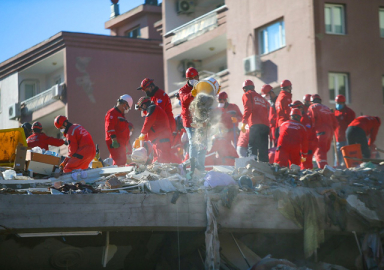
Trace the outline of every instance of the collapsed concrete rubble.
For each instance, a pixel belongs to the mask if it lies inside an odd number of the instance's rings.
[[[303,269],[307,267],[315,269],[344,269],[340,266],[333,266],[326,263],[307,263],[317,259],[317,251],[325,241],[325,231],[331,229],[342,232],[348,232],[353,227],[349,221],[349,216],[353,216],[359,223],[360,233],[366,233],[361,244],[357,244],[360,250],[362,260],[366,265],[383,267],[384,263],[381,240],[384,226],[384,211],[382,206],[384,202],[384,165],[375,165],[371,163],[362,163],[360,167],[342,170],[327,166],[322,170],[300,170],[298,166],[287,168],[281,168],[276,164],[259,163],[251,158],[241,158],[236,160],[236,166],[213,166],[213,170],[203,173],[195,173],[192,179],[187,179],[185,170],[181,164],[154,164],[148,165],[132,164],[126,167],[107,167],[74,172],[53,177],[34,177],[18,174],[5,167],[0,167],[0,194],[4,196],[10,194],[40,195],[47,194],[57,195],[76,194],[90,194],[98,193],[123,194],[134,196],[141,194],[157,194],[161,196],[168,193],[172,194],[171,203],[176,205],[183,194],[204,194],[206,209],[205,252],[199,255],[206,269]],[[286,260],[273,259],[269,256],[262,259],[245,244],[247,241],[245,236],[236,239],[232,233],[221,231],[225,224],[221,224],[219,218],[223,213],[221,209],[240,210],[236,207],[245,194],[252,195],[251,199],[270,197],[276,202],[278,211],[303,231],[303,259],[307,261],[298,266]],[[241,256],[233,256],[233,251],[228,251],[229,242],[235,243],[235,247]],[[245,216],[253,213],[244,213]]]

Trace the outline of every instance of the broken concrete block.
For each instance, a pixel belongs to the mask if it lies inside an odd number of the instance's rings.
[[[249,164],[252,168],[259,172],[263,174],[267,177],[273,180],[276,180],[275,176],[273,175],[273,171],[269,163],[265,162],[259,162],[253,159],[247,161],[247,165]]]
[[[295,164],[291,164],[290,168],[294,173],[298,173],[300,170],[300,166]]]
[[[235,161],[235,166],[236,170],[238,168],[247,167],[245,166],[249,163],[247,162],[251,160],[255,161],[254,158],[255,157],[247,157],[243,158],[236,158]]]
[[[323,168],[322,174],[327,177],[331,177],[335,172],[335,169],[328,165],[325,165],[324,170]]]
[[[106,181],[105,185],[110,189],[121,188],[122,186],[122,184],[120,180],[115,176],[112,177]]]

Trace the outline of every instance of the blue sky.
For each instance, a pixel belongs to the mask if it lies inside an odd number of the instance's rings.
[[[7,0],[0,0],[0,63],[37,44],[62,31],[102,34],[109,35],[109,30],[104,30],[104,23],[109,20],[111,0]],[[120,14],[144,3],[145,0],[119,0]]]

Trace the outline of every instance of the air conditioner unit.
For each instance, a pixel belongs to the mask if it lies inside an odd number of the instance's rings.
[[[195,10],[195,4],[193,0],[178,0],[177,3],[177,13],[180,14],[186,14],[193,13]]]
[[[15,120],[17,118],[21,117],[21,112],[19,103],[13,103],[13,104],[9,106],[9,120]]]
[[[184,74],[186,70],[191,67],[195,68],[197,71],[201,71],[202,67],[202,62],[201,60],[185,59],[181,61],[183,68],[183,72]]]
[[[262,63],[259,56],[255,55],[253,55],[251,56],[243,59],[244,74],[247,75],[254,75],[261,74],[262,72]]]

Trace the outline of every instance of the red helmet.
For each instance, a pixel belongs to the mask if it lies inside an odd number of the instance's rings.
[[[56,117],[54,121],[54,124],[57,129],[60,129],[67,120],[68,122],[67,117],[60,115]]]
[[[142,106],[142,105],[148,103],[152,102],[151,101],[151,99],[149,97],[145,96],[143,97],[141,97],[136,104],[135,109],[137,110],[143,107]]]
[[[289,105],[290,107],[294,108],[298,108],[299,106],[303,106],[303,103],[301,101],[297,100],[295,101]]]
[[[261,91],[262,95],[267,95],[272,89],[272,87],[268,84],[266,84],[262,86]]]
[[[39,122],[34,122],[32,126],[32,129],[37,129],[42,130],[42,124]]]
[[[315,94],[311,96],[311,102],[312,102],[316,99],[320,99],[321,101],[321,97],[317,94]]]
[[[291,110],[290,114],[291,116],[294,115],[299,115],[301,118],[302,115],[301,110],[297,108],[295,108]]]
[[[153,82],[154,81],[153,79],[145,78],[141,83],[140,87],[137,88],[137,90],[141,90],[146,88],[150,86]]]
[[[249,80],[245,80],[243,83],[243,87],[242,85],[243,88],[247,86],[254,86],[254,85],[253,81]]]
[[[227,93],[225,92],[220,92],[218,96],[219,101],[220,99],[224,100],[222,99],[227,99],[228,97]]]
[[[346,99],[344,95],[339,95],[335,98],[335,102],[338,103],[345,103],[346,101]]]
[[[191,67],[187,69],[186,72],[186,76],[187,80],[189,78],[193,78],[199,75],[197,70],[195,68]]]
[[[292,83],[288,80],[283,80],[281,83],[281,88],[288,87],[288,86],[292,86]]]
[[[303,96],[303,101],[305,101],[310,102],[311,98],[311,94],[307,94]]]

